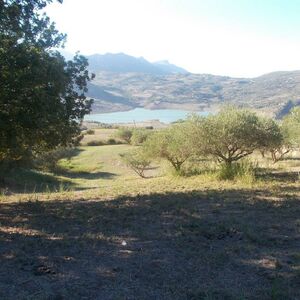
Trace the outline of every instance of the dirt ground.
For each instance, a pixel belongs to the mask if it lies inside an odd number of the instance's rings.
[[[174,192],[146,195],[126,196],[108,200],[80,201],[54,200],[48,201],[4,202],[0,203],[0,299],[300,299],[300,205],[299,188],[291,187],[294,191],[238,190],[196,190],[184,193]]]

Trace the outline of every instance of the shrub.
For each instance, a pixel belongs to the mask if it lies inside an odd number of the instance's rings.
[[[144,143],[152,132],[146,129],[135,129],[132,134],[131,140],[131,144],[134,145],[140,145]]]
[[[223,180],[232,180],[236,179],[245,180],[249,182],[253,182],[255,179],[255,175],[257,166],[251,162],[246,160],[241,161],[233,163],[234,164],[230,164],[222,163],[218,175],[218,179]]]
[[[95,134],[95,130],[92,129],[88,129],[86,132],[87,135],[94,135]]]
[[[119,128],[116,134],[116,137],[124,141],[129,144],[130,144],[132,135],[133,133],[133,129],[129,128]]]
[[[34,161],[34,166],[41,169],[53,171],[57,169],[58,168],[57,164],[60,159],[66,158],[68,159],[77,154],[79,150],[77,148],[71,147],[63,148],[65,147],[61,147],[57,149],[47,152],[44,153],[36,157]]]
[[[102,142],[104,141],[97,140],[99,141],[93,140],[88,142],[87,141],[87,146],[101,146],[106,144]]]
[[[114,138],[110,138],[107,140],[107,144],[109,145],[113,145],[117,144],[117,142]]]

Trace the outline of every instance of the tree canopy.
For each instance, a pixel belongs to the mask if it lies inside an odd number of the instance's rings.
[[[88,62],[84,56],[76,55],[72,61],[66,61],[62,55],[52,49],[64,46],[66,36],[58,32],[54,25],[46,15],[40,13],[41,9],[53,1],[51,0],[0,0],[0,132],[0,162],[5,160],[16,161],[27,159],[40,152],[53,149],[58,146],[74,144],[80,131],[80,124],[85,114],[90,112],[92,100],[86,98],[87,84],[94,76],[87,71]]]
[[[161,158],[165,159],[169,161],[176,171],[180,171],[181,167],[185,161],[193,155],[193,149],[191,146],[191,140],[189,134],[189,126],[185,123],[174,125],[169,128],[157,132],[152,135],[150,135],[143,145],[146,152],[150,157],[157,158]]]
[[[240,109],[232,107],[225,107],[217,114],[204,117],[193,116],[190,120],[192,131],[194,136],[193,140],[196,149],[199,154],[214,156],[219,162],[223,162],[229,164],[251,154],[255,150],[260,148],[265,144],[265,140],[268,133],[260,118],[255,113],[245,109]]]

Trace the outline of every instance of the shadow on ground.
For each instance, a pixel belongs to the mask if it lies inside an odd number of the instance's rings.
[[[261,179],[265,181],[274,181],[287,183],[288,182],[295,182],[299,180],[299,172],[287,171],[279,171],[275,170],[271,171],[269,170],[265,170],[265,171],[258,174],[256,178]]]
[[[55,174],[60,175],[70,179],[82,179],[86,180],[105,179],[112,179],[116,177],[118,175],[117,174],[109,172],[95,172],[77,171],[65,170],[61,170]]]
[[[225,191],[210,190],[184,193],[174,193],[143,195],[132,197],[123,197],[108,201],[59,201],[0,204],[0,299],[300,299],[300,239],[299,235],[300,221],[300,212],[299,199],[295,196],[288,199],[279,194],[276,195],[277,201],[273,200],[274,194],[260,190],[229,190]]]
[[[15,194],[25,193],[58,192],[68,191],[72,190],[76,191],[90,189],[92,188],[80,186],[75,182],[71,180],[75,179],[79,179],[87,181],[90,180],[105,179],[110,180],[115,178],[117,174],[109,172],[93,172],[78,171],[78,172],[59,168],[51,173],[40,172],[36,170],[26,169],[17,169],[12,171],[4,178],[0,182],[0,190],[6,190],[10,193],[17,193]]]

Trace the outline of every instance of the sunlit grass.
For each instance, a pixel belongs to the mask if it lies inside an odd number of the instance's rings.
[[[285,190],[289,193],[299,186],[299,160],[297,155],[293,154],[293,156],[275,164],[268,157],[262,158],[259,152],[246,159],[260,165],[255,180],[250,176],[241,176],[231,180],[219,180],[218,165],[212,161],[202,160],[186,164],[189,169],[192,164],[194,169],[186,176],[175,175],[167,161],[154,161],[150,169],[145,172],[147,179],[139,178],[126,164],[119,155],[134,149],[131,145],[106,145],[106,146],[84,147],[79,147],[75,155],[67,159],[60,160],[56,172],[49,172],[21,170],[10,178],[11,182],[18,186],[17,193],[11,193],[1,192],[1,202],[6,199],[10,201],[31,199],[32,195],[41,199],[85,199],[112,198],[123,195],[151,194],[156,192],[165,193],[174,191],[187,192],[195,190],[224,189],[264,189],[268,190],[277,189]],[[288,187],[295,187],[294,189]]]

